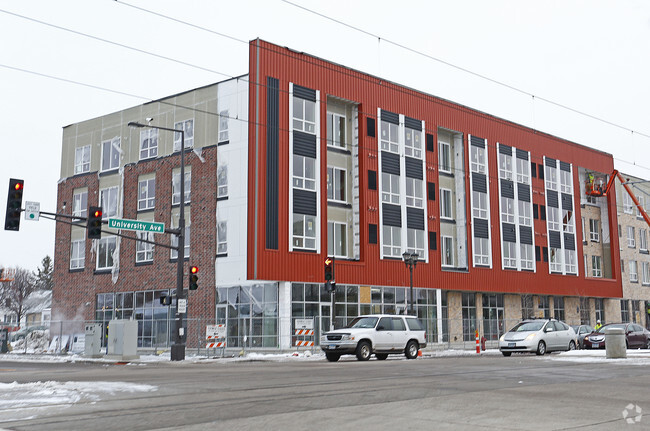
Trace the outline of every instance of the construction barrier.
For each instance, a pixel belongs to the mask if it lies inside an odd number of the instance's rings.
[[[294,333],[295,336],[312,337],[312,340],[296,340],[295,342],[295,346],[298,347],[314,347],[315,344],[313,340],[314,334],[314,330],[312,329],[296,329]]]

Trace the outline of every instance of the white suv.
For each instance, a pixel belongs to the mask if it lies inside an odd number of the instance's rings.
[[[355,354],[360,361],[367,361],[374,352],[377,360],[385,360],[389,354],[399,354],[404,353],[409,360],[417,358],[419,349],[426,347],[425,329],[421,322],[414,316],[386,315],[364,315],[356,318],[345,328],[332,331],[325,333],[321,336],[320,345],[326,356],[327,360],[333,362],[338,361],[342,354]]]

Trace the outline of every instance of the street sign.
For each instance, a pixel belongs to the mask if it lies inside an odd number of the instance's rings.
[[[164,233],[165,228],[164,223],[152,222],[137,220],[122,219],[114,218],[108,218],[108,226],[109,228],[125,230],[138,231],[150,232],[155,233]]]
[[[224,324],[221,324],[217,325],[207,325],[206,328],[206,338],[209,339],[216,339],[225,338],[226,336],[226,325]]]
[[[178,304],[177,308],[177,312],[180,314],[185,314],[187,310],[187,299],[178,299],[177,304]]]
[[[25,201],[25,210],[24,219],[27,220],[37,221],[39,220],[40,210],[40,202]]]
[[[299,318],[295,318],[295,329],[314,329],[314,322],[313,318],[307,318],[303,319]]]

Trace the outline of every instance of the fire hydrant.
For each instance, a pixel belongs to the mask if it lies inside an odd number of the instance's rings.
[[[481,350],[484,351],[486,350],[486,343],[487,339],[483,336],[480,340]]]

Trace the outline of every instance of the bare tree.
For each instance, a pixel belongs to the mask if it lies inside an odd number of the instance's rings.
[[[24,306],[26,300],[37,288],[34,278],[31,272],[22,268],[17,268],[13,281],[0,283],[0,303],[2,307],[17,315],[19,323],[27,311]]]

